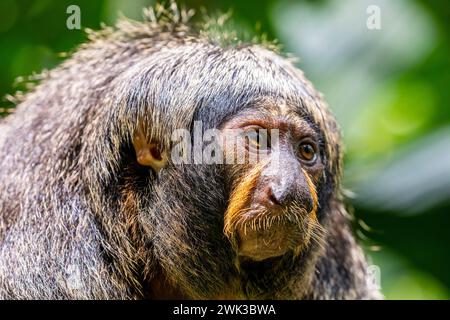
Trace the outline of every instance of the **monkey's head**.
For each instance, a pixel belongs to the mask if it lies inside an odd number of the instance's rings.
[[[142,42],[143,51],[129,58],[126,68],[111,82],[110,107],[104,110],[105,127],[98,140],[108,142],[90,146],[97,157],[93,160],[106,170],[98,172],[106,193],[113,194],[107,182],[117,175],[123,188],[107,199],[118,198],[122,210],[135,212],[131,220],[140,226],[147,249],[171,282],[190,297],[218,297],[231,287],[248,295],[264,295],[270,289],[282,287],[288,273],[305,269],[305,278],[326,231],[327,217],[331,214],[330,203],[338,199],[340,175],[340,136],[335,121],[319,94],[291,62],[277,53],[259,45],[222,46],[200,36],[187,40],[168,34],[162,35],[159,45],[154,48]],[[101,154],[118,154],[113,157],[101,159]],[[141,42],[144,37],[134,37],[132,41]],[[229,141],[244,142],[230,146]]]

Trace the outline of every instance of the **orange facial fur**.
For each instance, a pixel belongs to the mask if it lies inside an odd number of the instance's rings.
[[[313,202],[313,207],[310,213],[310,217],[315,220],[318,218],[316,216],[318,204],[318,198],[316,189],[315,185],[307,172],[302,168],[301,169],[305,177]]]
[[[267,164],[267,161],[262,161],[257,163],[235,188],[232,192],[230,198],[227,210],[226,209],[224,220],[224,232],[227,237],[231,238],[235,225],[239,220],[240,216],[250,201],[255,189],[263,167]]]

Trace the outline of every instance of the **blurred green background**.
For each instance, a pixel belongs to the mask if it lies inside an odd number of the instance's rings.
[[[372,262],[379,267],[382,291],[387,299],[450,299],[450,293],[450,70],[450,5],[448,1],[403,0],[291,1],[286,0],[204,1],[189,0],[178,2],[196,9],[204,7],[213,12],[232,10],[234,27],[249,34],[263,32],[270,39],[278,39],[285,51],[300,57],[298,65],[324,95],[342,126],[346,145],[345,186],[354,210],[357,234]],[[67,7],[72,4],[80,6],[82,28],[99,28],[102,22],[112,24],[120,11],[129,18],[140,19],[142,7],[154,3],[146,0],[124,1],[0,0],[0,113],[4,116],[13,104],[4,97],[25,89],[14,80],[19,76],[30,75],[53,67],[63,60],[58,53],[70,51],[87,38],[82,30],[70,30],[66,29]],[[368,30],[366,23],[370,15],[366,10],[371,4],[380,8],[381,30]]]

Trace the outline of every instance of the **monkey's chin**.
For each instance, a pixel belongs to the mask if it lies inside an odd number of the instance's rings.
[[[288,228],[276,227],[262,230],[256,230],[248,228],[245,230],[238,230],[238,254],[240,258],[249,259],[255,261],[261,261],[272,258],[281,256],[291,250],[295,247],[295,243],[293,243],[293,236],[296,232]]]

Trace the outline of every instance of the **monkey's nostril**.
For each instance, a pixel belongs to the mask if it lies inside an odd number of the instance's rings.
[[[276,194],[270,186],[267,191],[267,197],[269,201],[276,205],[281,205],[281,200],[278,196],[277,198]]]

